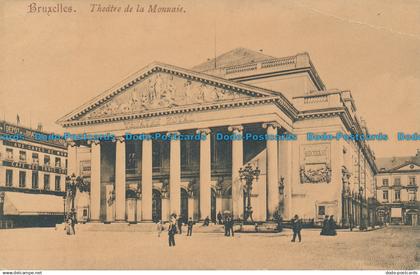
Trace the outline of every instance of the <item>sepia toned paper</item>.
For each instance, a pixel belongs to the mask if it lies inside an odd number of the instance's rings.
[[[419,3],[415,1],[217,1],[20,1],[0,1],[0,240],[0,269],[5,270],[268,270],[332,270],[383,271],[402,270],[414,272],[419,269],[420,183],[420,85],[418,57],[420,53]]]

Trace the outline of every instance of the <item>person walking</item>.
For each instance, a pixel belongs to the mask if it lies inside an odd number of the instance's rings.
[[[328,221],[328,234],[326,235],[333,236],[337,235],[336,228],[336,223],[334,219],[334,217],[335,216],[331,215],[329,220]]]
[[[227,215],[224,219],[224,224],[225,236],[230,236],[229,223],[229,218]]]
[[[170,248],[171,246],[175,246],[175,235],[177,231],[176,227],[176,223],[172,222],[169,225],[168,233],[169,243]]]
[[[192,236],[192,231],[194,223],[191,217],[190,217],[188,221],[188,222],[187,226],[188,224],[187,236]]]
[[[322,229],[320,233],[320,235],[328,235],[329,227],[329,217],[327,214],[324,219]]]
[[[291,222],[292,222],[293,237],[291,241],[291,242],[295,242],[296,236],[298,237],[300,243],[301,241],[301,232],[300,234],[302,227],[302,223],[298,216],[299,215],[295,215]]]

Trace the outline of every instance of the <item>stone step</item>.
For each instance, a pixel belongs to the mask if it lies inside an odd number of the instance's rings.
[[[94,223],[76,224],[75,229],[77,231],[96,231],[119,232],[157,232],[157,224],[151,222],[149,223],[144,222],[135,224],[123,223],[111,223],[107,224],[103,223]],[[204,226],[200,223],[194,224],[193,231],[195,233],[224,233],[224,225],[219,225],[211,224],[208,226]],[[65,226],[64,224],[56,224],[56,231],[64,230]],[[240,225],[234,225],[235,232],[240,231]],[[163,231],[167,231],[169,224],[165,222]],[[187,227],[185,224],[182,228],[183,232],[187,232]]]

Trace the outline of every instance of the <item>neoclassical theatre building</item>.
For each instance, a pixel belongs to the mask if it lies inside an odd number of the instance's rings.
[[[134,222],[168,220],[171,213],[199,220],[216,217],[217,213],[230,212],[238,221],[244,217],[245,184],[240,178],[239,169],[248,163],[262,171],[252,185],[251,202],[254,221],[271,221],[278,212],[287,220],[297,213],[301,218],[319,222],[327,215],[334,215],[341,224],[346,225],[353,221],[357,224],[363,218],[374,220],[376,214],[368,207],[375,194],[374,177],[375,171],[374,156],[367,142],[338,139],[307,140],[308,131],[317,135],[342,133],[347,134],[368,133],[366,123],[359,117],[350,91],[328,90],[318,74],[307,53],[279,58],[239,47],[190,69],[155,62],[147,66],[56,121],[72,134],[113,134],[116,138],[91,142],[83,140],[71,142],[68,148],[68,174],[82,175],[90,184],[90,194],[79,194],[86,197],[78,208],[84,208],[87,221],[108,222]],[[200,135],[205,138],[189,140],[155,138],[142,140],[129,138],[127,133],[163,136],[186,135]],[[278,137],[272,139],[262,138],[258,140],[243,138],[247,136]]]

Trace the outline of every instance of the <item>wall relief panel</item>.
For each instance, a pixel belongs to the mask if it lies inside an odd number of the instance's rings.
[[[307,144],[305,145],[301,145],[300,150],[300,180],[302,184],[307,183],[311,183],[315,184],[320,183],[331,183],[331,159],[330,144]]]

